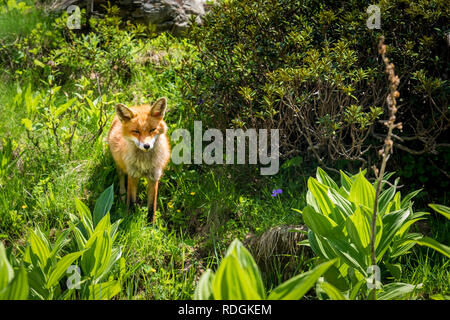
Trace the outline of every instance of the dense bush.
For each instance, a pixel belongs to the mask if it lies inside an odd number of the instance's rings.
[[[192,73],[186,80],[186,96],[196,108],[197,113],[216,127],[268,127],[281,129],[281,150],[284,157],[307,152],[325,164],[341,159],[359,160],[361,165],[369,165],[384,135],[384,127],[376,121],[385,118],[387,87],[384,66],[377,53],[377,43],[381,33],[385,36],[390,56],[401,79],[398,120],[403,123],[403,134],[395,140],[397,149],[417,155],[448,154],[448,145],[445,140],[449,125],[448,97],[450,86],[447,77],[449,51],[446,43],[449,9],[445,2],[437,0],[427,1],[392,0],[380,1],[381,15],[381,30],[369,29],[366,24],[368,18],[367,7],[372,3],[364,1],[327,1],[307,0],[245,1],[224,1],[214,7],[204,21],[203,27],[192,26],[190,36],[199,49],[199,65],[185,65]],[[440,155],[421,174],[425,176],[448,170],[448,165]],[[397,164],[402,167],[402,152]]]

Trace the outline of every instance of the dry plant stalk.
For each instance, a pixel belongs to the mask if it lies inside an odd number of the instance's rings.
[[[378,202],[381,191],[382,180],[384,175],[387,162],[393,149],[393,142],[392,138],[393,130],[396,129],[402,130],[402,123],[395,123],[397,110],[398,110],[396,100],[400,95],[397,89],[400,82],[399,78],[394,71],[394,66],[385,55],[386,53],[386,46],[384,43],[384,35],[380,39],[378,47],[380,55],[381,55],[386,68],[385,71],[388,75],[389,85],[389,93],[387,97],[387,101],[389,113],[389,120],[385,121],[384,124],[388,129],[383,148],[379,150],[379,154],[382,158],[380,170],[374,165],[372,168],[374,171],[376,178],[376,192],[371,225],[371,240],[370,244],[371,248],[371,262],[374,267],[376,264],[375,240],[376,232],[376,226]],[[373,298],[376,301],[376,277],[374,277],[373,282],[374,288],[372,292]]]

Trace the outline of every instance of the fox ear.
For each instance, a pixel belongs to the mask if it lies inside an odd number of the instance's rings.
[[[152,117],[163,118],[164,116],[167,104],[167,100],[165,97],[161,97],[163,98],[158,99],[153,105],[150,112]]]
[[[124,104],[118,103],[115,107],[117,115],[122,122],[131,120],[131,119],[135,117],[135,115],[132,111],[131,109],[130,109],[126,106]]]

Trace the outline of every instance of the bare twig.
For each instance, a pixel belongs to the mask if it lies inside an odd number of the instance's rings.
[[[400,95],[397,89],[400,82],[399,78],[394,71],[394,66],[385,55],[386,53],[386,45],[384,45],[384,37],[382,36],[379,43],[379,52],[387,69],[385,70],[389,77],[389,93],[387,97],[387,101],[389,112],[389,120],[385,121],[384,123],[388,130],[383,148],[379,150],[379,154],[382,156],[382,160],[380,170],[374,165],[373,169],[377,178],[375,200],[371,225],[371,240],[370,244],[371,250],[371,258],[372,266],[376,266],[376,257],[375,244],[376,228],[377,212],[378,202],[381,191],[382,180],[385,172],[387,161],[393,149],[393,145],[392,134],[394,129],[402,129],[402,123],[395,123],[397,110],[397,103],[396,99]],[[372,298],[376,301],[376,277],[373,277],[373,283]]]

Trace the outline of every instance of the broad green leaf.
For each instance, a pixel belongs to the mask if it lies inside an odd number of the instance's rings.
[[[324,170],[319,167],[317,167],[316,177],[319,182],[337,191],[339,188],[337,184],[334,181]]]
[[[344,188],[341,186],[338,191],[339,194],[346,199],[350,198],[349,197],[349,191],[348,191]]]
[[[415,290],[421,287],[421,285],[417,285],[417,286],[405,283],[389,283],[391,284],[384,285],[383,288],[383,292],[377,294],[377,299],[382,300],[390,300],[403,298]]]
[[[225,257],[215,275],[213,285],[214,298],[220,300],[236,299],[240,300],[255,299],[265,299],[265,291],[259,270],[252,256],[239,240],[235,239],[228,248]]]
[[[28,278],[30,298],[35,299],[46,300],[51,298],[51,293],[46,287],[46,278],[41,268],[34,268],[30,271],[29,269],[27,274]]]
[[[346,225],[349,237],[362,253],[369,254],[369,250],[371,237],[371,227],[368,218],[359,206],[355,211],[353,215],[349,216],[346,221]]]
[[[112,185],[106,189],[100,196],[97,200],[95,206],[93,214],[93,224],[94,228],[95,228],[101,219],[109,212],[111,208],[113,203],[114,189],[113,185]]]
[[[416,190],[410,193],[406,196],[405,197],[401,202],[401,206],[402,208],[406,206],[410,200],[422,191],[422,189],[417,189],[419,190]]]
[[[409,216],[410,212],[409,208],[404,208],[404,209],[386,214],[382,217],[383,230],[380,242],[376,250],[377,252],[377,261],[381,258],[389,246],[390,243],[397,232],[403,225]]]
[[[92,235],[94,227],[93,225],[91,213],[89,209],[83,202],[78,199],[75,199],[75,204],[81,221],[84,227],[87,232],[87,236],[89,237]]]
[[[97,259],[94,254],[95,248],[97,242],[98,236],[97,238],[96,236],[94,241],[91,245],[84,253],[81,260],[80,265],[84,274],[88,275],[92,277],[95,273],[95,267],[97,263]]]
[[[348,192],[350,192],[351,186],[352,188],[353,181],[341,170],[340,169],[341,186]]]
[[[110,215],[108,212],[97,224],[95,229],[94,230],[93,234],[98,233],[102,233],[103,231],[107,231],[109,235],[110,233],[111,235],[111,228]]]
[[[322,184],[315,179],[311,177],[308,180],[308,188],[311,192],[320,208],[321,213],[324,215],[329,216],[333,211],[333,204],[329,198],[328,195],[328,187],[327,186]]]
[[[441,253],[447,257],[450,258],[450,247],[440,243],[433,239],[428,237],[423,237],[422,239],[418,240],[412,240],[416,243],[422,246],[426,246],[431,248]]]
[[[335,252],[333,248],[328,244],[328,240],[316,234],[311,230],[309,230],[308,234],[308,238],[311,248],[314,252],[316,254],[320,257],[327,260],[330,260],[338,256]]]
[[[336,207],[347,217],[353,214],[354,210],[354,205],[335,190],[331,188],[329,189],[328,190],[328,195],[331,200]]]
[[[328,269],[331,266],[338,260],[333,258],[333,260],[323,263],[313,269],[309,271],[296,276],[288,280],[277,287],[271,292],[268,298],[270,300],[299,300],[313,287],[316,282]]]
[[[322,236],[331,236],[336,233],[336,229],[337,225],[333,220],[326,216],[319,213],[315,212],[313,208],[307,205],[302,212],[303,219],[305,223],[308,227],[310,229],[314,232]]]
[[[314,197],[311,191],[309,190],[307,190],[306,195],[306,199],[307,205],[310,205],[316,212],[320,212],[321,211],[320,207],[318,203]]]
[[[363,284],[366,284],[367,279],[363,279],[363,280],[358,281],[350,291],[349,296],[349,300],[356,300],[358,293],[360,289]]]
[[[330,244],[333,248],[337,255],[346,263],[360,272],[366,277],[366,273],[369,263],[369,256],[362,253],[357,249],[355,245],[348,242],[348,240],[340,239],[335,238],[335,239],[330,240]]]
[[[111,257],[112,243],[109,232],[105,230],[100,238],[99,237],[95,247],[94,254],[96,261],[94,269],[92,273],[96,278],[102,276],[104,272],[108,266],[108,263]]]
[[[348,300],[336,287],[331,284],[326,282],[322,282],[320,285],[321,289],[329,296],[331,300]]]
[[[63,247],[71,241],[68,235],[70,233],[71,229],[67,229],[62,232],[61,233],[56,240],[54,245],[53,246],[50,256],[51,259],[55,259],[56,256]]]
[[[430,215],[430,213],[426,212],[415,212],[411,215],[411,219],[415,219],[421,217],[423,217],[427,215]]]
[[[390,255],[389,255],[391,259],[401,256],[408,253],[409,251],[416,243],[412,242],[411,242],[404,244],[397,247],[391,251]]]
[[[80,257],[83,253],[82,251],[80,252],[76,252],[68,254],[60,259],[51,273],[49,278],[47,282],[47,286],[45,286],[49,289],[59,282],[59,281],[66,272],[69,266],[73,264],[74,261]]]
[[[369,208],[373,208],[375,201],[375,190],[371,183],[366,179],[362,173],[359,173],[356,177],[350,189],[349,200],[357,204],[363,205]]]
[[[196,288],[194,294],[194,300],[211,300],[214,298],[213,293],[212,286],[214,278],[214,273],[211,269],[207,269],[201,276],[199,280]]]
[[[375,248],[378,248],[378,246],[381,240],[383,231],[383,227],[382,216],[379,214],[377,214],[376,219],[376,225],[375,244]],[[365,214],[368,220],[369,225],[371,230],[371,226],[373,214],[373,208],[368,208],[364,206],[360,206],[360,208]],[[371,235],[371,231],[370,232]]]
[[[111,255],[112,241],[110,235],[111,224],[110,223],[110,216],[108,212],[98,224],[93,233],[85,245],[86,250],[82,257],[81,266],[84,272],[97,278],[101,276],[103,271],[106,270]]]
[[[416,219],[411,219],[405,222],[396,234],[397,236],[402,237],[408,232],[411,225],[420,220],[424,220],[426,218],[418,218]]]
[[[345,277],[345,275],[341,274],[341,272],[339,268],[334,265],[333,265],[325,272],[323,276],[326,281],[331,284],[335,287],[342,291],[345,291],[349,289],[349,284]],[[341,265],[345,266],[345,263]]]
[[[116,295],[121,291],[121,287],[119,282],[114,280],[112,281],[104,282],[89,286],[89,295],[88,299],[91,300],[109,300]]]
[[[73,224],[69,224],[75,236],[75,241],[76,239],[77,245],[79,250],[83,250],[85,248],[87,241],[79,228]]]
[[[395,195],[393,200],[394,206],[394,210],[396,211],[401,210],[401,193],[399,190]]]
[[[258,294],[263,299],[265,299],[265,290],[259,269],[251,254],[242,244],[238,239],[235,239],[229,247],[227,251],[226,255],[232,254],[236,255],[239,262],[243,269],[247,274],[247,276],[251,283],[255,287]]]
[[[379,198],[378,205],[378,212],[380,215],[384,215],[388,206],[390,201],[394,198],[396,190],[396,187],[394,186],[391,187],[382,192]]]
[[[259,300],[263,298],[258,293],[255,284],[251,282],[247,275],[249,274],[242,268],[236,255],[232,254],[225,257],[220,264],[213,281],[214,300]]]
[[[110,234],[113,242],[114,242],[117,236],[117,232],[120,224],[122,221],[121,219],[117,220],[111,225],[111,232]]]
[[[111,250],[110,258],[105,269],[102,272],[102,273],[98,279],[97,277],[97,281],[100,280],[101,280],[106,276],[107,276],[109,272],[117,261],[121,258],[122,252],[122,248],[120,247],[113,247]]]
[[[32,251],[39,259],[43,268],[45,267],[50,256],[50,252],[45,240],[40,237],[31,229],[29,229],[29,241],[31,248]],[[38,229],[35,231],[38,232]]]
[[[24,267],[21,267],[15,274],[15,275],[11,282],[2,290],[0,290],[0,300],[26,300],[28,297],[29,287],[28,282],[27,273]]]
[[[405,254],[416,244],[415,242],[410,240],[419,240],[423,238],[423,235],[418,233],[409,233],[400,238],[401,239],[396,239],[392,245],[391,246],[392,248],[390,254],[390,258],[394,258]]]
[[[4,247],[3,242],[0,241],[0,290],[6,287],[11,280],[12,280],[14,276],[14,272],[8,260],[6,255],[6,251]]]
[[[429,204],[430,207],[437,212],[441,214],[448,219],[450,219],[450,207],[444,206],[445,205],[433,204]]]

